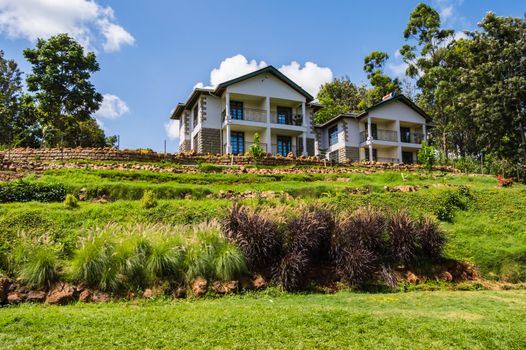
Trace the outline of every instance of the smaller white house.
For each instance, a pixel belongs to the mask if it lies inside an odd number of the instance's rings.
[[[417,153],[421,146],[421,142],[427,139],[427,133],[428,125],[431,121],[428,115],[405,96],[391,94],[382,101],[359,114],[351,113],[342,114],[321,125],[316,125],[316,153],[332,160],[339,162],[370,160],[381,162],[404,163],[413,163],[417,161]]]

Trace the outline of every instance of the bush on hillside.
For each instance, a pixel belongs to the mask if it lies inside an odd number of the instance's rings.
[[[239,246],[245,257],[249,268],[254,271],[268,270],[281,258],[282,252],[282,236],[275,223],[262,216],[255,213],[250,213],[247,209],[236,203],[223,221],[222,225],[225,236],[229,240]]]
[[[78,200],[75,195],[71,194],[67,194],[64,201],[64,206],[68,209],[74,209],[79,207]]]
[[[155,207],[159,204],[158,203],[156,196],[154,192],[150,190],[145,190],[141,199],[141,207],[145,209],[150,209]]]
[[[0,183],[0,203],[37,201],[42,202],[59,202],[64,201],[66,194],[66,190],[63,184],[48,184],[29,182],[21,180],[10,182]]]
[[[388,246],[390,254],[393,258],[394,261],[405,265],[411,264],[414,260],[416,256],[418,245],[418,227],[415,221],[411,218],[407,212],[403,211],[399,211],[391,215],[387,226],[388,242]]]
[[[20,247],[14,260],[15,260],[16,265],[20,279],[30,288],[43,289],[48,289],[59,279],[61,270],[57,253],[52,247],[39,244],[38,245],[32,244],[26,246]]]

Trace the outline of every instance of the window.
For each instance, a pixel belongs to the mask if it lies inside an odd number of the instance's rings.
[[[338,125],[332,126],[334,127],[329,128],[328,132],[329,146],[331,146],[338,143]]]
[[[231,132],[231,141],[230,139],[231,147],[231,153],[234,154],[244,154],[245,150],[244,144],[244,133],[242,132]]]
[[[278,106],[277,109],[277,123],[279,124],[283,124],[292,125],[292,108],[288,107],[282,107]]]
[[[287,156],[292,150],[292,138],[289,136],[277,136],[277,154],[282,154],[280,155]]]
[[[410,128],[406,127],[400,127],[400,130],[401,142],[410,143],[411,141],[411,133]]]
[[[198,106],[199,106],[197,103],[193,110],[193,127],[195,128],[197,126],[198,122]]]
[[[242,120],[244,119],[244,115],[243,102],[234,101],[230,101],[230,113],[231,119],[238,120]]]

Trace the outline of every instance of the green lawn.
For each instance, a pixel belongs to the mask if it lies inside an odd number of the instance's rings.
[[[360,294],[343,292],[333,295],[258,294],[192,301],[148,301],[135,303],[81,304],[58,307],[35,305],[25,305],[0,309],[0,348],[82,348],[99,349],[112,347],[116,348],[257,349],[281,348],[316,349],[368,348],[373,349],[443,349],[454,348],[477,349],[526,349],[526,291],[509,291],[445,292],[441,291],[388,294]]]

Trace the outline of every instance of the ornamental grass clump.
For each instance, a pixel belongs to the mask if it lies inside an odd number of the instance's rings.
[[[307,275],[309,271],[309,260],[304,251],[292,251],[285,255],[277,265],[273,268],[273,279],[279,283],[285,291],[299,291],[304,289],[308,283]]]
[[[410,217],[408,213],[404,211],[399,211],[392,214],[387,225],[388,243],[389,252],[395,262],[404,265],[408,265],[415,261],[418,248],[419,228],[416,221]]]
[[[418,239],[420,250],[418,256],[431,259],[439,259],[442,255],[444,246],[446,242],[446,237],[443,231],[440,230],[436,222],[432,219],[428,217],[420,219],[418,226]]]
[[[266,271],[277,262],[281,258],[282,250],[282,236],[274,222],[256,213],[249,212],[247,209],[236,203],[223,221],[222,225],[223,233],[227,239],[238,246],[246,259],[248,268],[253,271]]]
[[[19,276],[24,284],[31,288],[42,289],[49,289],[53,284],[59,280],[61,268],[57,252],[52,246],[36,245],[30,245],[20,248],[16,262],[19,267]]]
[[[156,196],[154,192],[150,190],[145,190],[141,199],[141,207],[145,209],[150,209],[155,207],[159,204],[158,203]]]

